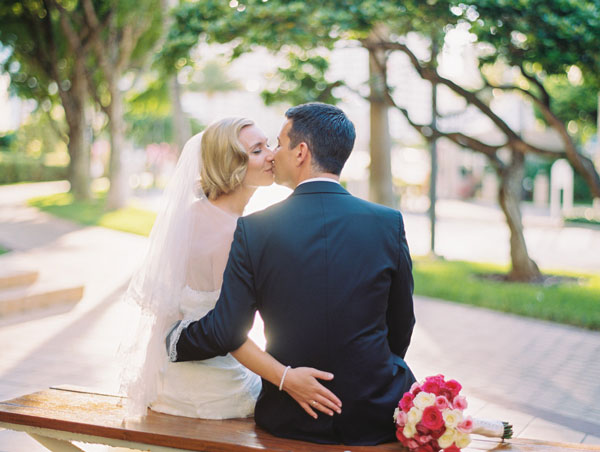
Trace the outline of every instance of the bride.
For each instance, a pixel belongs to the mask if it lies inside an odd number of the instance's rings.
[[[126,364],[122,376],[122,391],[127,393],[128,415],[144,415],[148,407],[155,411],[181,416],[218,419],[252,416],[261,387],[261,378],[292,396],[310,416],[317,417],[311,401],[319,400],[318,409],[329,415],[340,411],[341,401],[316,379],[331,380],[334,375],[311,368],[301,367],[288,369],[249,339],[235,352],[203,361],[176,363],[169,362],[164,342],[169,327],[179,319],[185,324],[202,317],[214,307],[218,297],[237,220],[257,187],[271,185],[273,181],[273,154],[267,144],[267,137],[251,120],[242,118],[227,118],[212,124],[204,132],[193,137],[186,143],[174,173],[164,193],[161,206],[149,240],[149,249],[142,266],[133,277],[126,295],[140,311],[138,327],[130,329],[132,336],[123,354]]]

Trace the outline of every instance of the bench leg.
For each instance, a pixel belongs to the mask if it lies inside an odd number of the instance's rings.
[[[28,433],[30,436],[52,452],[86,452],[66,440],[62,440],[48,437],[32,433]]]

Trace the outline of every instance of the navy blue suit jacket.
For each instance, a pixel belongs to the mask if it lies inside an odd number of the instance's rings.
[[[397,211],[353,197],[340,184],[316,181],[301,184],[288,199],[265,210],[239,219],[225,272],[221,295],[214,309],[203,318],[189,325],[183,332],[177,344],[178,361],[200,360],[227,353],[240,347],[245,342],[257,309],[264,320],[268,352],[285,365],[314,367],[335,374],[334,380],[324,383],[343,401],[342,414],[330,417],[321,413],[316,420],[307,415],[290,396],[265,380],[255,410],[255,422],[274,435],[322,443],[373,444],[394,440],[393,411],[402,395],[415,380],[403,359],[409,344],[415,320],[413,311],[411,262],[401,214]]]

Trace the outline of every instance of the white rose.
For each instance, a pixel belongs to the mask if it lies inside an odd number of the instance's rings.
[[[419,422],[421,421],[423,412],[418,408],[414,406],[408,411],[407,416],[407,423],[409,423],[413,425],[414,426]]]
[[[415,424],[408,422],[404,427],[403,431],[403,435],[407,438],[412,438],[416,433],[416,429]]]
[[[463,416],[461,410],[455,410],[445,409],[442,413],[446,426],[446,427],[455,428],[463,420]]]
[[[397,421],[398,414],[399,412],[399,408],[396,408],[394,411],[393,417],[395,424]]]
[[[425,392],[421,392],[416,395],[413,401],[414,406],[418,407],[419,409],[423,410],[427,407],[435,404],[436,396],[433,394]]]
[[[465,448],[470,444],[471,440],[470,435],[466,433],[463,433],[457,432],[455,442],[456,446],[461,449]]]
[[[447,428],[443,435],[438,439],[438,443],[441,448],[444,449],[451,446],[454,442],[456,436],[456,432],[455,430],[451,428]]]

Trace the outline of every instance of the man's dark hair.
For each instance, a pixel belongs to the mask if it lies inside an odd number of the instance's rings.
[[[294,148],[301,142],[305,142],[310,149],[314,163],[321,171],[339,175],[353,147],[356,135],[354,126],[342,110],[332,105],[314,102],[300,105],[288,109],[285,114],[288,119],[292,121],[292,126],[288,134],[290,141],[290,148]]]

